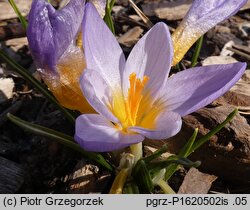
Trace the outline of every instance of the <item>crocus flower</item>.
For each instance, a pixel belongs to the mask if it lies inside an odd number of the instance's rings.
[[[198,38],[204,34],[213,27],[224,20],[235,14],[248,0],[194,0],[194,1],[190,9],[180,24],[174,32],[172,36],[174,47],[174,54],[173,65],[177,64],[183,57],[189,49],[198,39]]]
[[[78,110],[82,112],[93,112],[92,108],[83,96],[79,84],[79,78],[86,66],[85,59],[82,47],[78,47],[79,37],[85,6],[85,0],[71,0],[65,7],[60,10],[56,10],[46,0],[33,0],[32,6],[29,15],[29,22],[27,36],[31,53],[45,83],[46,83],[50,90],[61,104],[69,109]],[[105,4],[106,1],[101,0],[99,8],[100,7]]]
[[[235,82],[239,80],[243,73],[246,67],[245,63],[237,63],[225,65],[216,65],[194,68],[187,70],[181,72],[168,78],[173,58],[173,49],[171,37],[167,26],[163,23],[158,23],[139,40],[132,50],[127,61],[116,39],[99,16],[92,4],[86,6],[85,16],[83,24],[83,40],[87,65],[80,80],[82,90],[89,103],[91,104],[98,114],[84,114],[78,117],[76,121],[76,125],[75,140],[86,150],[98,151],[102,152],[115,150],[143,141],[144,138],[157,139],[165,139],[178,133],[181,128],[182,122],[181,117],[186,115],[210,103],[231,88]]]

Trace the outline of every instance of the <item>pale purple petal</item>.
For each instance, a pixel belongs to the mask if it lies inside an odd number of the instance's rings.
[[[153,28],[142,37],[134,47],[131,52],[126,63],[125,70],[123,74],[122,83],[125,94],[129,87],[129,75],[134,71],[141,80],[145,74],[150,78],[149,79],[147,86],[151,91],[155,94],[158,90],[165,82],[168,76],[171,67],[173,55],[173,49],[171,36],[168,28],[166,24],[161,22],[156,24]]]
[[[164,139],[171,137],[175,135],[180,131],[182,123],[181,116],[177,113],[169,111],[168,111],[161,113],[157,118],[155,124],[156,122],[155,128],[153,129],[149,129],[137,126],[131,127],[130,126],[129,130],[132,131],[139,133],[144,136],[148,138],[157,140]]]
[[[238,63],[229,64],[225,65],[214,65],[194,68],[185,70],[170,77],[165,88],[164,89],[165,95],[163,96],[167,109],[179,113],[182,117],[201,108],[207,105],[222,95],[227,91],[240,79],[246,68],[246,63],[242,63],[238,62]]]
[[[106,152],[121,149],[133,144],[143,141],[144,137],[138,134],[130,134],[122,132],[115,127],[112,123],[106,120],[103,116],[95,114],[88,114],[79,116],[76,120],[76,124],[75,139],[80,145],[84,149],[89,151],[102,152]]]
[[[248,0],[194,0],[194,1],[189,11],[172,35],[174,46],[174,54],[173,65],[175,65],[183,58],[186,53],[195,42],[204,34],[213,27],[224,20],[235,14]]]
[[[113,122],[118,122],[118,120],[107,107],[111,107],[112,101],[112,90],[100,73],[94,70],[86,69],[85,69],[80,79],[80,85],[83,93],[85,97],[91,106],[99,113],[108,119]]]
[[[38,67],[38,68],[55,70],[55,66],[58,60],[71,43],[75,40],[77,34],[80,28],[83,17],[84,11],[85,0],[71,0],[67,6],[60,10],[55,10],[47,1],[43,0],[34,0],[29,14],[29,22],[27,32],[27,37],[29,42],[29,46],[33,57]]]
[[[88,1],[91,2],[96,8],[98,12],[102,18],[105,16],[106,2],[106,0],[92,0]]]
[[[182,22],[184,22],[188,23],[186,24],[187,28],[193,28],[191,27],[197,28],[204,33],[219,23],[233,15],[242,7],[246,4],[247,0],[206,0],[208,1],[200,0],[195,0],[192,5],[189,11]]]
[[[85,14],[83,24],[83,44],[86,58],[87,68],[96,70],[101,72],[107,82],[112,86],[119,86],[120,88],[121,80],[120,75],[120,71],[123,71],[125,63],[125,57],[120,46],[119,45],[115,37],[100,16],[93,5],[89,2],[86,6]]]

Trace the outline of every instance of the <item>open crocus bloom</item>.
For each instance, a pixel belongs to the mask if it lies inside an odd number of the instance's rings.
[[[57,99],[62,105],[70,109],[78,110],[82,112],[94,111],[83,96],[79,84],[79,79],[86,65],[83,50],[78,47],[76,42],[83,18],[85,5],[85,0],[72,0],[62,9],[57,11],[46,0],[34,0],[29,15],[29,22],[27,34],[30,49],[35,62],[45,82]]]
[[[78,117],[76,121],[76,126],[75,139],[84,149],[94,151],[109,151],[118,149],[143,141],[144,138],[157,139],[165,139],[174,135],[180,131],[182,122],[181,117],[190,113],[208,104],[226,92],[242,75],[246,67],[246,63],[237,63],[225,65],[217,65],[195,68],[183,71],[168,78],[173,58],[173,48],[170,34],[167,26],[163,23],[158,23],[148,32],[144,35],[134,47],[126,61],[123,53],[116,39],[99,16],[92,4],[87,4],[83,26],[84,33],[83,40],[87,65],[87,69],[85,69],[80,81],[82,90],[87,100],[99,114],[84,114]]]
[[[173,42],[174,46],[174,52],[173,65],[176,65],[183,57],[189,49],[198,39],[198,38],[204,34],[213,27],[224,20],[235,14],[248,0],[194,0],[194,1],[190,9],[180,24],[172,35]]]

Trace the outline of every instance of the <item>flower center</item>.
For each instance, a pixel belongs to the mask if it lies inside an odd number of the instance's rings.
[[[127,119],[132,126],[136,125],[136,122],[138,114],[139,107],[142,100],[143,96],[142,92],[149,79],[149,77],[145,75],[141,81],[139,78],[137,78],[135,73],[133,73],[129,75],[130,86],[128,90],[128,96],[126,100],[125,101],[125,105],[127,117]]]
[[[112,106],[110,106],[110,109],[113,113],[119,120],[121,124],[116,126],[118,126],[120,130],[122,130],[126,131],[127,128],[131,126],[140,125],[141,121],[144,121],[146,113],[151,109],[151,98],[149,92],[145,91],[145,87],[149,79],[149,77],[148,76],[144,76],[142,80],[138,78],[137,77],[135,73],[131,73],[128,79],[129,79],[130,85],[127,93],[125,98],[124,95],[121,91],[114,91],[113,98]],[[152,119],[151,121],[150,125],[151,123],[152,125]]]

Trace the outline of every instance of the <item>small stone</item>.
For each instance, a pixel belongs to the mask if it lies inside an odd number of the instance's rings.
[[[4,102],[9,99],[12,98],[13,94],[14,82],[12,78],[0,78],[0,103]]]

